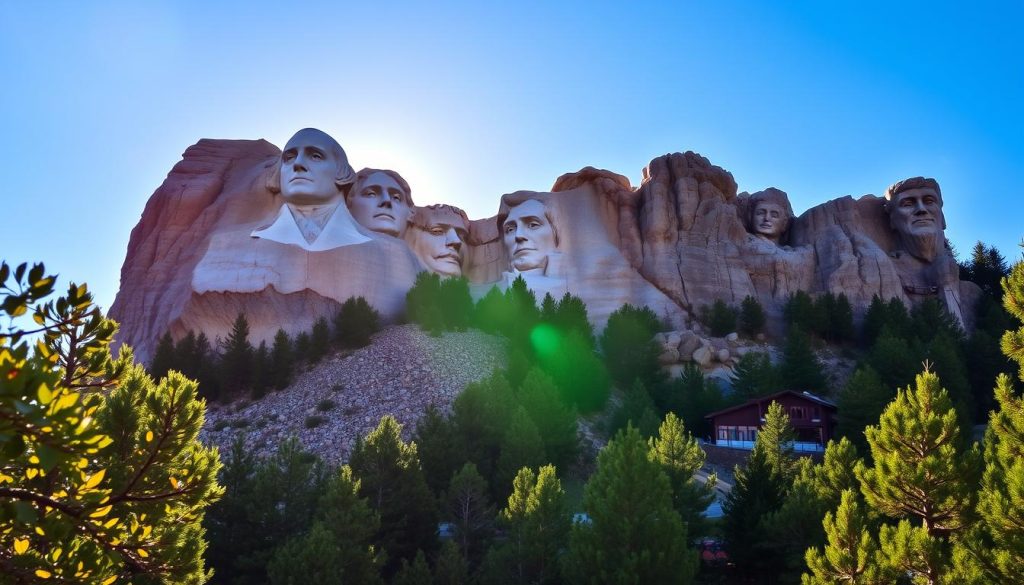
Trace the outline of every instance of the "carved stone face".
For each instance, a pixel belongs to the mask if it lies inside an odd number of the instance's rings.
[[[511,208],[502,226],[504,242],[514,268],[519,271],[543,269],[547,267],[548,255],[556,249],[555,232],[545,214],[545,206],[539,201],[531,199]]]
[[[778,240],[781,235],[786,229],[788,222],[788,215],[781,205],[771,202],[763,201],[756,204],[753,214],[753,227],[756,232],[772,240]]]
[[[932,188],[917,188],[903,191],[894,196],[894,200],[889,203],[890,225],[903,236],[920,237],[943,232],[943,217],[939,195]]]
[[[356,186],[356,190],[347,201],[348,207],[356,220],[368,229],[397,237],[401,237],[405,233],[412,210],[408,203],[408,196],[397,182],[385,172],[374,172]]]
[[[468,235],[464,219],[452,211],[421,208],[416,211],[417,219],[414,229],[410,232],[412,236],[410,244],[414,252],[427,268],[433,272],[447,276],[462,276],[463,245]]]
[[[347,166],[347,161],[339,159],[340,148],[332,138],[319,130],[311,129],[304,129],[295,134],[287,143],[281,155],[280,172],[280,190],[285,202],[300,205],[322,205],[331,203],[340,199],[342,195],[336,183],[342,166]]]

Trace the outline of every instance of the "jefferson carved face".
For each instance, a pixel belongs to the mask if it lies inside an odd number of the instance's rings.
[[[943,217],[939,195],[933,188],[924,187],[905,190],[897,193],[889,204],[890,225],[903,236],[921,237],[943,231]]]
[[[382,171],[375,171],[357,183],[354,190],[347,199],[347,204],[354,218],[368,229],[400,238],[405,233],[412,211],[408,195],[403,188],[392,176]]]
[[[755,232],[773,240],[777,240],[785,230],[788,224],[788,215],[781,205],[766,201],[762,201],[757,203],[754,209],[753,216],[753,225]]]
[[[280,190],[285,202],[301,205],[322,205],[334,202],[342,196],[338,182],[344,180],[351,172],[344,152],[335,140],[321,131],[314,129],[303,129],[298,132],[288,141],[281,155],[280,170]]]
[[[548,255],[556,249],[557,244],[554,230],[546,216],[544,205],[539,201],[530,199],[510,209],[502,225],[503,239],[513,267],[520,272],[547,268]]]
[[[463,246],[468,234],[468,226],[465,218],[449,206],[417,208],[412,228],[407,237],[414,252],[428,270],[446,276],[462,276]]]

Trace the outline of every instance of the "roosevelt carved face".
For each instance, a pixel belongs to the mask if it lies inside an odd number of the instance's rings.
[[[440,206],[436,208],[417,208],[413,228],[406,237],[414,252],[428,270],[446,276],[462,276],[463,246],[469,233],[465,218],[447,206]]]
[[[755,232],[776,242],[785,230],[788,224],[788,215],[780,204],[764,201],[756,204],[753,214],[753,225]]]
[[[334,139],[321,131],[314,129],[303,129],[298,132],[288,141],[281,155],[280,170],[280,192],[286,202],[298,205],[322,205],[337,202],[342,196],[338,182],[344,180],[345,176],[351,173],[344,152]]]
[[[554,228],[546,217],[544,204],[534,199],[530,199],[510,209],[502,225],[503,239],[511,261],[512,267],[521,272],[531,270],[546,270],[549,254],[555,251],[557,246]]]
[[[347,200],[348,207],[356,221],[371,230],[400,238],[406,231],[412,211],[408,195],[395,179],[383,171],[370,173],[364,180],[359,181]]]

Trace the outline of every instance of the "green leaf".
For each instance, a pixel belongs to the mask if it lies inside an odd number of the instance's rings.
[[[40,460],[40,464],[42,468],[47,470],[52,468],[58,464],[62,459],[66,459],[67,455],[44,444],[40,444],[36,449],[36,453]]]

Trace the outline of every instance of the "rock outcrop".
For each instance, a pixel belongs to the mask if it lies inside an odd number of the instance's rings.
[[[645,169],[638,189],[621,175],[590,167],[558,177],[550,192],[514,192],[495,199],[497,215],[460,224],[456,243],[450,230],[439,248],[457,249],[462,272],[478,296],[521,275],[540,298],[569,292],[582,298],[595,325],[601,328],[609,315],[625,302],[650,306],[677,331],[661,361],[729,362],[735,354],[695,341],[693,313],[719,299],[736,305],[749,295],[759,299],[769,318],[769,331],[778,331],[783,305],[794,291],[845,293],[859,318],[874,296],[899,298],[911,305],[925,298],[938,298],[969,328],[978,291],[974,284],[959,282],[955,261],[944,246],[926,260],[906,252],[882,198],[871,195],[833,199],[771,226],[751,224],[759,203],[772,200],[787,216],[791,211],[785,193],[776,189],[739,194],[733,175],[694,152],[658,156]],[[121,323],[119,341],[133,345],[142,359],[147,359],[164,331],[178,338],[190,330],[203,331],[212,339],[225,336],[238,313],[246,313],[254,341],[269,340],[279,327],[292,334],[309,329],[317,317],[331,316],[345,299],[361,294],[391,322],[402,318],[405,294],[420,270],[438,269],[415,255],[404,239],[355,225],[344,206],[336,213],[345,214],[349,239],[333,247],[285,243],[252,235],[275,221],[291,221],[279,181],[286,164],[279,149],[264,140],[203,140],[191,147],[152,196],[132,234],[121,276],[121,288],[109,314]],[[408,185],[394,172],[396,196],[411,204]],[[932,225],[941,239],[938,221],[915,220],[915,224]],[[941,217],[941,198],[935,183],[934,192]],[[303,171],[296,165],[287,176]]]

